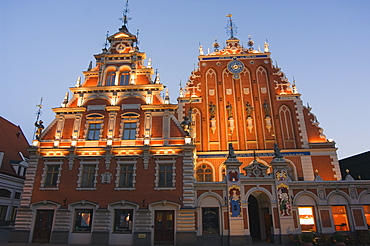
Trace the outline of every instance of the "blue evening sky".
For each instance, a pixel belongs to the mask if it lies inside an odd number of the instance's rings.
[[[287,76],[291,83],[295,76],[298,91],[302,94],[303,103],[311,106],[327,138],[334,139],[337,143],[339,159],[370,150],[370,77],[367,73],[370,69],[370,13],[370,0],[305,0],[260,0],[256,1],[238,0],[231,1],[217,0],[130,0],[129,29],[133,34],[139,28],[140,50],[146,52],[148,58],[152,58],[152,65],[159,70],[162,83],[168,86],[172,102],[176,103],[179,81],[186,82],[197,61],[199,43],[203,45],[205,52],[212,47],[215,37],[222,46],[228,37],[225,31],[227,20],[226,15],[231,13],[238,29],[236,35],[246,47],[248,35],[252,35],[256,48],[263,47],[263,42],[268,38],[272,58]],[[31,143],[39,98],[44,98],[42,119],[47,126],[55,116],[51,108],[60,106],[69,87],[73,87],[82,71],[86,70],[90,61],[94,61],[93,54],[101,53],[107,30],[111,34],[115,33],[122,23],[118,20],[121,16],[126,0],[16,0],[8,1],[2,0],[0,8],[0,78],[1,82],[0,115],[21,127]]]

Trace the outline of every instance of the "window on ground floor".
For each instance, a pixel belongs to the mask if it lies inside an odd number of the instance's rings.
[[[115,212],[114,228],[114,232],[122,232],[131,233],[132,231],[132,222],[133,210],[131,209],[116,209]]]
[[[335,230],[338,231],[349,231],[349,228],[347,215],[346,210],[346,206],[332,206],[331,208],[332,212],[333,220],[335,226]]]
[[[91,232],[92,219],[93,211],[92,209],[76,209],[75,212],[75,222],[74,231],[77,232]]]
[[[312,231],[312,232],[316,231],[315,220],[314,214],[313,207],[298,207],[299,219],[302,231]]]

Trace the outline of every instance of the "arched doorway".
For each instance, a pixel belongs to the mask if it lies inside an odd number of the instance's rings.
[[[248,198],[248,213],[250,233],[253,241],[266,241],[270,242],[271,234],[272,221],[271,210],[271,206],[269,197],[263,192],[259,191],[254,191]]]

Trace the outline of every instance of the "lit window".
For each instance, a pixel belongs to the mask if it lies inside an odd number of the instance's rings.
[[[93,211],[88,209],[83,209],[85,210],[76,210],[75,213],[75,222],[74,231],[79,232],[89,232],[91,231],[92,217]]]
[[[115,232],[132,232],[132,220],[133,210],[129,209],[119,209],[115,210],[114,231]]]
[[[124,122],[123,131],[122,139],[125,140],[134,140],[136,139],[136,135],[137,123],[135,122]]]
[[[333,206],[331,207],[333,219],[336,231],[349,231],[348,221],[346,211],[346,207],[344,206]]]
[[[133,185],[133,165],[121,165],[120,171],[119,186],[119,187],[123,188],[128,187],[132,187]]]
[[[364,211],[367,224],[368,228],[370,228],[370,205],[364,205]]]
[[[58,176],[59,172],[59,165],[48,165],[47,168],[46,178],[45,182],[44,187],[56,187],[57,185]]]
[[[313,207],[298,207],[299,219],[302,231],[316,231],[314,215],[313,211]]]
[[[87,140],[99,140],[101,125],[100,123],[90,123],[88,127]]]
[[[120,80],[120,85],[129,85],[130,81],[130,75],[129,71],[124,71],[121,73]]]
[[[200,182],[212,182],[212,169],[209,165],[203,164],[199,166],[196,171],[197,181]]]
[[[159,167],[159,178],[158,187],[172,187],[173,185],[173,179],[172,175],[173,171],[172,168],[172,164],[160,164]]]
[[[7,212],[8,206],[4,205],[0,205],[0,221],[5,221],[6,216]]]
[[[109,86],[110,86],[114,85],[115,81],[116,73],[115,71],[111,71],[107,73],[106,85]]]
[[[81,187],[87,188],[88,187],[94,187],[95,175],[95,165],[83,165],[82,168],[82,174]]]

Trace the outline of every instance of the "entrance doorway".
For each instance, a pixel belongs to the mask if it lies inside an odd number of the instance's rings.
[[[259,208],[257,199],[252,195],[250,195],[248,199],[248,213],[249,217],[250,231],[252,239],[261,239],[260,218]]]
[[[155,216],[154,237],[154,244],[157,245],[173,245],[174,243],[174,211],[172,210],[156,210],[155,212]]]
[[[53,220],[54,210],[37,210],[35,223],[33,237],[32,243],[49,243],[50,239],[51,232]]]

